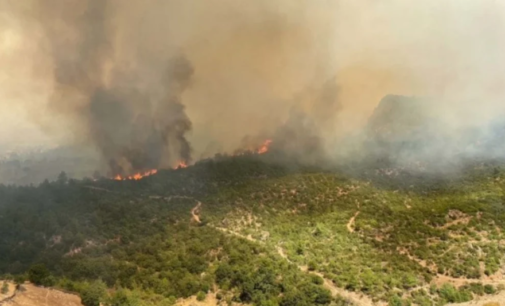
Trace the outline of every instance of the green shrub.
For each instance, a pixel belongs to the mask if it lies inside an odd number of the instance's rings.
[[[320,276],[312,274],[311,277],[312,284],[313,283],[317,285],[321,285],[325,282],[324,281]]]
[[[455,287],[450,284],[445,283],[438,291],[440,296],[445,300],[452,303],[459,302],[459,292]]]
[[[477,295],[483,295],[485,293],[484,288],[484,286],[480,283],[472,283],[468,286],[470,291]]]
[[[484,286],[484,292],[487,294],[494,294],[496,292],[495,288],[491,285],[488,284]]]
[[[27,276],[25,274],[21,274],[19,275],[15,275],[13,280],[16,285],[20,285],[24,283],[27,279]]]
[[[206,295],[203,291],[199,291],[197,295],[197,300],[200,301],[204,301],[206,297]]]
[[[403,304],[402,300],[399,296],[395,295],[394,295],[389,299],[388,306],[402,306]]]
[[[31,266],[28,272],[28,277],[29,281],[37,285],[43,285],[47,282],[50,275],[50,273],[46,266],[43,264],[36,264]]]
[[[99,306],[101,301],[102,301],[106,294],[106,290],[107,288],[105,284],[101,281],[95,281],[88,286],[82,291],[80,295],[82,303],[85,306]]]
[[[4,281],[1,288],[1,293],[3,294],[7,294],[9,289],[8,283]]]
[[[317,263],[316,265],[315,261],[310,261],[308,264],[308,269],[309,271],[313,271],[317,270]]]
[[[114,294],[109,300],[107,304],[105,305],[116,306],[136,306],[140,305],[141,300],[137,292],[133,292],[129,290],[122,289],[118,289]]]

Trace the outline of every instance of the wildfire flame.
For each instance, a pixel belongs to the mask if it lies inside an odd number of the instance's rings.
[[[178,165],[174,168],[177,169],[187,168],[188,166],[185,161],[179,161]]]
[[[259,147],[254,147],[250,146],[247,148],[235,151],[236,152],[232,155],[234,156],[238,156],[250,153],[255,154],[263,154],[269,151],[269,148],[272,142],[274,142],[270,139],[266,139]]]
[[[272,141],[271,139],[267,139],[260,147],[257,151],[258,154],[262,154],[268,152],[270,144],[272,143]]]
[[[146,172],[140,173],[141,172],[128,176],[123,176],[119,175],[119,174],[114,177],[114,180],[139,180],[143,178],[157,173],[157,170],[155,169],[151,169],[153,170],[144,171]]]
[[[139,180],[146,177],[157,173],[158,170],[154,169],[143,172],[136,173],[128,176],[123,176],[119,174],[114,177],[113,180],[121,181],[130,180]],[[250,152],[258,154],[263,154],[269,151],[270,146],[273,141],[270,139],[268,139],[263,142],[263,144],[256,149],[250,149],[234,155],[241,155],[246,152]],[[177,165],[172,169],[183,169],[189,167],[185,161],[179,161]]]

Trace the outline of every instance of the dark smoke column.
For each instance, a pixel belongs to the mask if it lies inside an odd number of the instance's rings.
[[[180,97],[189,84],[194,71],[186,57],[168,55],[154,64],[151,59],[137,55],[135,41],[131,41],[126,48],[133,50],[134,57],[125,62],[116,58],[115,42],[119,29],[113,24],[114,16],[122,2],[116,2],[101,0],[70,0],[59,2],[59,6],[52,6],[41,3],[37,10],[37,15],[44,31],[54,67],[55,89],[49,105],[51,111],[63,116],[70,125],[77,141],[85,140],[96,146],[110,167],[110,175],[126,175],[146,170],[167,167],[180,161],[189,162],[191,157],[191,148],[185,136],[192,126]]]

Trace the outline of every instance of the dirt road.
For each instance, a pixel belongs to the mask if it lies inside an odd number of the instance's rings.
[[[360,211],[358,211],[354,214],[353,218],[352,216],[346,226],[349,232],[352,233],[354,232],[354,225],[356,217],[360,214]]]
[[[198,201],[196,206],[191,210],[192,220],[193,220],[198,223],[202,223],[201,222],[199,215],[199,211],[202,204],[200,201]]]

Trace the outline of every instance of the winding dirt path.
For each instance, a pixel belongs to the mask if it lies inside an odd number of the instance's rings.
[[[291,262],[285,253],[283,248],[279,246],[277,246],[277,250],[279,255],[290,263],[292,263],[292,260]]]
[[[264,242],[258,240],[249,235],[246,236],[239,233],[225,228],[208,225],[209,226],[213,228],[222,232],[227,233],[232,235],[249,241],[258,243],[263,244]]]
[[[339,295],[345,299],[351,302],[357,306],[384,306],[388,304],[385,302],[381,302],[375,303],[367,296],[363,294],[359,294],[359,293],[346,290],[342,288],[337,287],[332,281],[324,277],[321,273],[313,272],[309,272],[309,273],[317,275],[321,277],[324,281],[323,286],[330,291],[333,296]]]
[[[298,268],[303,272],[319,276],[323,279],[323,286],[330,291],[333,296],[340,296],[358,306],[384,306],[388,304],[384,302],[373,302],[371,298],[362,293],[350,291],[336,286],[332,280],[325,278],[323,274],[315,271],[308,271],[307,266],[297,265]],[[254,238],[250,235],[246,236],[237,232],[225,228],[208,225],[208,226],[225,233],[230,234],[239,238],[258,243],[263,244],[265,243]],[[276,250],[280,257],[290,263],[294,263],[289,258],[281,246],[276,246]],[[196,214],[201,205],[201,202],[197,202],[199,203],[193,208],[191,212],[194,220],[199,222],[198,214]],[[360,211],[357,211],[347,225],[349,232],[354,232],[353,226],[355,218],[359,215]]]
[[[296,265],[303,272],[319,276],[323,279],[323,286],[330,291],[333,296],[340,296],[358,306],[386,306],[387,302],[375,302],[368,296],[364,294],[347,290],[336,286],[332,280],[325,278],[323,274],[315,271],[308,271],[306,266]],[[465,284],[475,282],[479,282],[483,284],[491,284],[496,286],[498,284],[505,284],[505,279],[494,280],[488,279],[479,279],[453,278],[445,275],[437,274],[435,278],[432,282],[440,286],[442,283],[450,283],[458,287]],[[505,292],[495,295],[485,296],[469,302],[460,304],[451,304],[449,305],[474,306],[479,306],[486,302],[493,301],[501,301],[505,296]],[[250,234],[246,236],[240,233],[225,228],[208,225],[211,227],[222,232],[253,242],[264,244],[264,242],[253,238]],[[199,216],[199,210],[202,204],[200,201],[197,201],[197,205],[191,210],[192,218],[196,223],[201,223]],[[360,213],[359,209],[350,219],[346,226],[350,234],[355,232],[354,224],[356,218]],[[275,246],[279,256],[288,262],[293,263],[289,258],[281,246]],[[404,253],[409,259],[414,261],[425,268],[427,263],[416,258]],[[418,288],[428,289],[429,284],[426,284]]]
[[[88,189],[100,191],[110,193],[115,193],[110,190],[103,188],[94,186],[86,185],[87,186],[83,186],[83,187]]]
[[[477,297],[474,300],[466,302],[460,303],[453,303],[447,304],[444,306],[487,306],[485,305],[493,306],[497,305],[498,306],[505,306],[505,291],[503,291],[495,295],[488,295]]]
[[[50,293],[50,290],[47,290],[45,298],[45,302],[46,306],[50,306],[48,304],[48,297]]]
[[[323,286],[330,291],[333,296],[337,296],[338,295],[346,299],[351,302],[357,306],[384,306],[388,303],[382,302],[374,303],[371,298],[363,294],[346,290],[347,289],[340,288],[335,285],[332,280],[325,278],[323,274],[313,271],[308,271],[307,266],[297,265],[298,268],[303,272],[315,275],[317,275],[323,279]],[[254,239],[251,235],[246,236],[234,231],[224,228],[208,225],[222,232],[230,234],[239,238],[263,244],[265,242]],[[276,246],[277,254],[289,263],[293,263],[288,257],[284,250],[281,246]],[[351,220],[350,225],[352,226],[353,221],[359,213],[359,210]],[[194,209],[200,207],[198,205]]]
[[[447,229],[452,226],[454,225],[463,224],[467,224],[471,221],[472,217],[473,216],[465,216],[467,217],[463,217],[450,221],[439,227],[437,228],[442,229]]]
[[[356,217],[360,214],[360,211],[357,211],[350,219],[346,226],[349,233],[354,233],[355,229],[354,230],[354,225]]]
[[[437,268],[436,264],[428,265],[426,261],[411,255],[407,249],[398,247],[397,250],[398,254],[407,256],[409,260],[413,261],[421,267],[429,269],[434,275],[433,280],[428,284],[420,286],[416,289],[428,289],[430,284],[434,284],[439,287],[446,283],[448,283],[456,287],[461,287],[461,286],[473,283],[479,283],[483,285],[491,285],[495,286],[501,285],[505,285],[505,279],[503,270],[501,269],[491,277],[487,277],[483,276],[475,279],[464,277],[457,278],[442,274],[437,273]],[[467,304],[470,305],[475,305],[473,304]]]
[[[197,205],[191,210],[192,220],[193,220],[198,223],[202,223],[201,222],[199,215],[199,211],[202,204],[200,201],[197,201]]]
[[[374,303],[368,296],[354,292],[346,290],[335,285],[332,280],[328,279],[321,273],[313,271],[308,271],[307,267],[305,266],[298,265],[298,268],[303,272],[319,276],[323,279],[323,286],[330,291],[333,296],[337,296],[338,295],[346,299],[351,302],[357,306],[380,306],[388,304],[386,303]],[[277,250],[280,256],[286,260],[290,263],[292,263],[288,257],[285,253],[283,248],[277,245]]]
[[[497,286],[501,284],[501,285],[505,285],[505,279],[491,279],[481,278],[477,279],[463,278],[456,278],[449,276],[441,274],[437,274],[437,276],[431,281],[438,285],[441,285],[445,283],[449,283],[457,287],[463,286],[463,285],[467,284],[476,283],[480,283],[483,285],[492,285],[496,287]]]
[[[169,202],[173,199],[186,199],[193,200],[198,202],[200,202],[195,199],[195,198],[188,196],[174,195],[170,195],[172,196],[165,197],[165,200]],[[162,197],[160,196],[155,196],[158,197]]]

